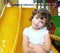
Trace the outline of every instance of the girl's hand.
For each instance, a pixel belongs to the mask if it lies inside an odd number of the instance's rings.
[[[36,53],[45,53],[46,52],[40,44],[35,44],[33,48]]]
[[[33,48],[34,44],[30,43],[29,42],[29,47]]]
[[[31,53],[35,53],[34,49],[32,47],[31,49]]]
[[[43,52],[43,49],[41,45],[39,44],[35,44],[29,43],[29,46],[32,50],[33,48],[34,53],[38,53]]]
[[[29,48],[31,48],[31,53],[35,53],[34,48],[33,50],[34,44],[30,43],[29,44]]]

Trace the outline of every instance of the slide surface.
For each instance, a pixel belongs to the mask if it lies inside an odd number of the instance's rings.
[[[19,29],[18,31],[19,25],[19,18],[20,20],[19,13],[19,9],[21,8],[17,7],[6,7],[3,14],[2,18],[0,20],[0,53],[14,53],[14,51],[17,40],[16,40],[18,36],[18,33]]]

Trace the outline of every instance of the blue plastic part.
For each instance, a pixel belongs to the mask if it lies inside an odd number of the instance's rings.
[[[8,3],[8,0],[6,0],[6,3]]]

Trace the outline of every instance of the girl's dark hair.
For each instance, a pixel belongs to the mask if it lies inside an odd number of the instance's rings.
[[[32,16],[30,18],[31,21],[36,14],[40,17],[40,19],[46,18],[44,19],[46,19],[46,23],[47,29],[49,28],[49,24],[51,21],[51,15],[49,11],[45,9],[42,9],[42,8],[38,10],[36,9],[35,8],[32,12]]]
[[[49,26],[48,30],[50,30],[55,26],[53,21],[50,22],[48,28]]]
[[[31,21],[33,18],[37,13],[37,9],[34,9],[32,12],[32,14],[29,20]]]
[[[42,20],[44,18],[48,20],[46,21],[50,21],[51,19],[51,15],[49,11],[45,9],[39,9],[37,12]]]

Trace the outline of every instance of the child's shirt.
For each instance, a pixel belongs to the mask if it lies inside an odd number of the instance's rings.
[[[44,27],[38,30],[34,30],[32,27],[32,26],[29,27],[24,29],[23,34],[27,36],[29,40],[30,43],[37,44],[44,44],[45,42],[45,40],[44,40],[47,33],[48,35],[49,31],[48,32],[47,27]]]

